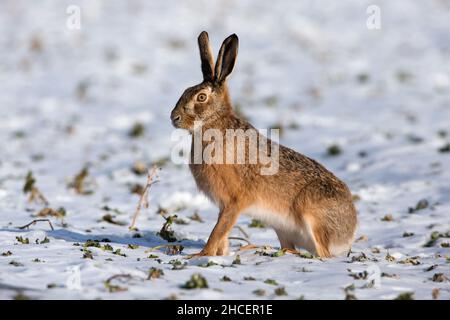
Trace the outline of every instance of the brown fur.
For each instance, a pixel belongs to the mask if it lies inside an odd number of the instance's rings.
[[[246,158],[246,164],[196,164],[191,161],[190,169],[199,189],[221,208],[218,220],[205,247],[199,255],[225,255],[228,249],[228,235],[241,213],[253,209],[274,227],[282,247],[289,249],[302,247],[322,257],[329,257],[343,253],[350,248],[355,230],[357,218],[350,191],[346,185],[316,161],[283,146],[279,145],[279,171],[275,175],[260,175],[261,163],[250,164]],[[211,128],[218,129],[225,133],[225,129],[254,129],[251,124],[237,117],[233,110],[225,80],[232,70],[237,56],[238,40],[236,35],[229,36],[222,45],[214,68],[207,32],[202,32],[199,37],[199,43],[204,81],[200,84],[187,89],[180,98],[171,115],[174,126],[195,132],[194,121],[203,121],[202,131]],[[197,98],[199,93],[204,93],[208,96],[206,102],[199,102]],[[217,153],[224,155],[227,145],[223,140],[223,149],[215,149]],[[211,142],[204,141],[202,149]],[[269,144],[274,142],[264,137]]]

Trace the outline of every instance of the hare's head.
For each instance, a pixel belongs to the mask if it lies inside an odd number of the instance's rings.
[[[209,43],[208,33],[204,31],[198,36],[198,43],[200,51],[201,63],[201,67],[203,75],[203,82],[185,90],[172,111],[171,116],[172,123],[175,127],[186,129],[192,131],[194,127],[194,122],[200,121],[204,124],[218,119],[232,112],[232,108],[229,99],[226,79],[232,71],[236,60],[238,49],[238,37],[234,34],[225,39],[218,54],[216,64],[214,64],[212,52]]]

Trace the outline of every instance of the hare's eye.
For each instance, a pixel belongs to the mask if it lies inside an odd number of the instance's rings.
[[[205,102],[207,99],[207,95],[205,93],[201,93],[197,95],[197,101],[201,102]]]

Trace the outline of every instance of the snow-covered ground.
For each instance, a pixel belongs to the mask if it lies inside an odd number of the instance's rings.
[[[417,299],[450,299],[450,253],[450,152],[444,148],[450,141],[450,2],[442,0],[424,1],[287,1],[274,5],[273,1],[92,1],[10,1],[0,1],[0,200],[0,298],[65,299],[151,299],[174,298],[197,299],[345,299],[392,299],[409,292]],[[234,104],[257,128],[282,127],[281,142],[323,163],[351,186],[359,214],[358,239],[350,256],[322,261],[293,255],[271,256],[279,244],[271,228],[250,228],[250,218],[241,217],[231,236],[247,238],[256,245],[274,247],[239,252],[240,264],[236,263],[236,251],[245,241],[232,240],[232,255],[225,257],[185,260],[187,254],[200,251],[215,223],[218,210],[198,192],[187,167],[170,162],[172,129],[168,115],[184,89],[202,80],[196,37],[204,28],[208,31],[216,53],[224,37],[236,32],[241,40],[237,66],[229,82]],[[136,161],[160,164],[159,182],[151,187],[149,209],[143,210],[134,233],[127,228],[140,197],[130,191],[134,184],[145,184],[147,176],[134,174],[131,169]],[[65,208],[65,218],[48,217],[56,230],[43,221],[23,230],[17,228],[30,222],[45,205],[38,202],[29,203],[22,190],[27,172],[32,170],[36,185],[54,209]],[[180,254],[168,255],[165,240],[157,235],[165,220],[160,213],[179,216],[172,228],[184,249]],[[368,30],[366,8],[373,3],[381,8],[381,30]],[[68,4],[81,7],[81,30],[69,30],[66,26]],[[68,185],[85,165],[90,171],[83,184],[90,193],[82,196]],[[187,290],[181,287],[197,272],[208,281],[208,289]],[[132,138],[128,133],[137,122],[145,127],[143,136]],[[338,145],[342,152],[336,156],[326,155],[329,145]],[[365,279],[381,272],[380,284],[374,287]],[[162,269],[163,276],[152,271],[153,279],[148,280],[150,268]],[[204,222],[188,218],[197,212]],[[107,222],[107,214],[123,225]],[[100,240],[98,245],[87,240]]]

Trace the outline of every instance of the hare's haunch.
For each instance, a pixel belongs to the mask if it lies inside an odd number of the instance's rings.
[[[328,170],[314,160],[274,142],[258,132],[251,124],[237,116],[233,110],[229,95],[226,79],[233,70],[238,52],[238,37],[234,34],[225,39],[221,47],[215,64],[206,31],[198,36],[203,77],[203,82],[184,91],[171,114],[172,123],[175,127],[189,130],[192,135],[191,160],[190,169],[199,189],[207,195],[220,209],[218,220],[204,248],[199,254],[210,256],[228,254],[228,235],[241,213],[246,213],[272,226],[277,234],[282,248],[290,249],[303,248],[321,257],[329,257],[346,253],[352,244],[357,221],[356,213],[348,187]],[[227,160],[239,158],[240,149],[251,150],[252,132],[258,145],[269,146],[269,159],[276,159],[276,163],[263,162],[259,156],[256,162],[252,160],[251,152],[245,152],[241,162]],[[241,144],[237,143],[238,137],[234,136],[231,144],[228,138],[230,132],[247,134]],[[210,150],[210,158],[205,159],[204,155]],[[264,173],[270,167],[275,170]]]

